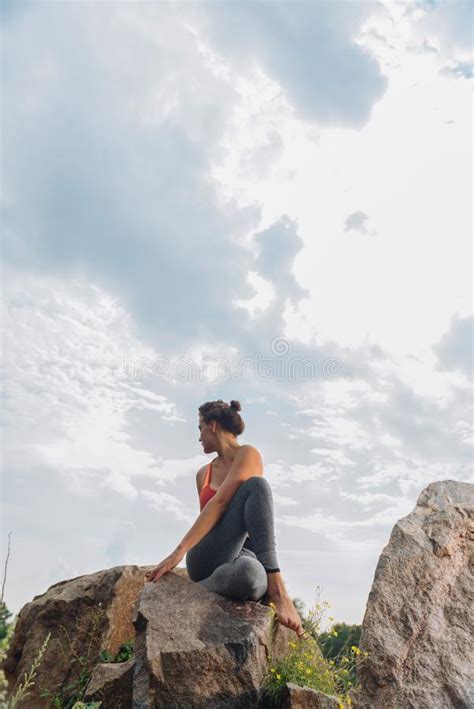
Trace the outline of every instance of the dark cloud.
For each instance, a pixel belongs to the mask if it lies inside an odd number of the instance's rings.
[[[473,453],[463,442],[452,426],[447,426],[446,421],[453,422],[466,415],[466,410],[461,396],[455,398],[448,406],[435,402],[430,398],[419,395],[397,377],[393,377],[391,381],[386,383],[384,389],[388,394],[388,399],[384,404],[373,407],[372,419],[375,427],[373,431],[383,431],[392,434],[401,441],[404,453],[409,457],[422,459],[426,466],[440,464],[448,464],[454,461],[458,462],[460,471],[469,464]]]
[[[302,297],[310,295],[310,291],[299,286],[292,272],[295,257],[302,248],[304,241],[298,236],[296,223],[287,216],[282,216],[280,220],[264,231],[260,232],[256,239],[259,249],[259,253],[256,262],[256,268],[262,276],[273,283],[277,292],[278,299],[283,303],[285,297],[291,297],[296,301]]]
[[[122,10],[112,20],[106,4],[47,4],[20,17],[7,34],[4,48],[11,61],[4,80],[4,135],[6,142],[3,162],[7,199],[4,220],[6,234],[4,256],[14,266],[65,274],[81,274],[114,293],[133,314],[144,338],[162,346],[179,348],[197,336],[207,338],[226,337],[237,322],[230,306],[233,299],[252,295],[245,278],[254,256],[236,243],[235,237],[258,223],[259,209],[220,205],[208,176],[210,163],[237,95],[227,82],[214,77],[198,55],[192,39],[168,6],[139,14]]]
[[[248,270],[260,270],[276,280],[275,270],[302,246],[295,227],[282,220],[265,233],[264,252],[255,266],[256,254],[238,245],[238,236],[258,227],[259,206],[242,207],[220,201],[208,176],[238,99],[235,87],[207,64],[185,24],[193,19],[213,28],[209,35],[226,57],[247,56],[246,72],[253,66],[253,51],[283,86],[291,99],[308,116],[354,125],[366,120],[372,104],[385,87],[376,62],[352,41],[373,4],[245,4],[186,8],[169,4],[124,6],[112,17],[106,4],[44,3],[16,16],[5,33],[4,50],[9,61],[4,76],[4,181],[6,188],[4,258],[15,267],[70,275],[81,275],[109,291],[132,313],[140,336],[154,345],[175,353],[197,338],[211,342],[239,340],[239,348],[254,350],[263,336],[270,339],[282,331],[285,297],[295,300],[304,295],[291,274],[280,269],[277,286],[278,300],[260,321],[258,334],[249,316],[232,306],[233,301],[251,298],[252,290],[247,281]],[[263,156],[267,163],[281,148],[281,138],[274,132]],[[294,243],[288,252],[284,240],[292,230]],[[241,42],[248,43],[248,51],[243,56]],[[243,32],[234,32],[236,18]]]
[[[253,63],[261,68],[280,84],[289,100],[305,118],[326,124],[360,127],[368,120],[374,102],[381,98],[387,87],[387,80],[382,75],[377,61],[354,41],[364,20],[373,12],[380,9],[380,4],[371,0],[353,3],[318,0],[318,2],[264,2],[214,3],[210,5],[207,19],[212,43],[228,58],[232,58],[238,65],[248,67]]]

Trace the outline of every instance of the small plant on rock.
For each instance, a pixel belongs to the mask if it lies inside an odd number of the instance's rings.
[[[317,639],[321,634],[321,621],[325,611],[331,605],[326,602],[322,604],[318,603],[302,623],[305,630],[304,634],[294,642],[289,642],[287,651],[284,656],[278,659],[270,657],[268,672],[264,681],[264,702],[267,707],[278,707],[283,689],[288,682],[312,688],[337,697],[340,703],[339,709],[352,706],[352,701],[349,693],[357,684],[353,681],[356,676],[355,665],[360,664],[369,653],[362,653],[357,646],[352,645],[348,656],[342,653],[333,659],[324,658]],[[275,606],[271,601],[269,614],[276,619]],[[331,634],[337,637],[337,631],[333,629]]]
[[[98,662],[107,663],[119,663],[124,662],[128,660],[134,656],[134,639],[131,638],[119,646],[119,649],[115,657],[109,652],[106,650],[102,650],[98,658]]]
[[[92,612],[91,621],[86,634],[84,646],[85,654],[79,655],[76,651],[74,642],[70,635],[68,630],[64,625],[60,626],[69,647],[65,649],[63,642],[58,639],[64,657],[68,659],[73,670],[75,677],[71,682],[63,683],[59,689],[53,692],[48,687],[42,687],[39,694],[43,698],[51,699],[51,707],[55,709],[77,709],[84,706],[89,708],[100,706],[99,702],[84,704],[83,699],[86,688],[90,680],[94,668],[98,661],[97,652],[93,649],[102,633],[102,625],[107,615],[100,602]],[[82,637],[79,626],[83,619],[79,619],[76,624],[78,635]]]
[[[50,639],[51,633],[49,633],[46,637],[42,645],[35,658],[29,671],[24,673],[24,680],[18,687],[12,696],[4,702],[3,699],[0,705],[1,709],[15,709],[30,693],[30,689],[35,683],[34,679],[45,652]]]

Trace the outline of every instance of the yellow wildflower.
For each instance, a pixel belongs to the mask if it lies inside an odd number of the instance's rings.
[[[281,679],[281,675],[277,673],[276,676],[277,679]]]

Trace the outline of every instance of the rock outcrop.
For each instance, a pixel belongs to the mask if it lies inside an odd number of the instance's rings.
[[[296,635],[273,618],[268,607],[260,603],[232,601],[191,582],[185,568],[177,568],[163,576],[158,583],[145,583],[145,573],[153,567],[121,566],[56,584],[21,609],[3,668],[11,689],[30,667],[48,632],[52,636],[36,677],[35,690],[21,706],[25,709],[39,709],[50,705],[50,699],[40,697],[42,687],[57,695],[61,686],[77,684],[84,669],[88,669],[84,700],[101,700],[101,709],[249,709],[263,705],[263,683],[268,667],[268,658],[280,659]],[[474,485],[449,480],[431,484],[421,492],[415,510],[396,524],[378,562],[363,621],[360,649],[370,655],[358,667],[360,687],[350,693],[355,709],[474,709]],[[281,697],[283,709],[337,709],[337,698],[288,682]],[[115,656],[123,643],[134,639],[134,656],[123,663],[97,663],[101,649]],[[78,661],[88,657],[89,664]]]
[[[46,636],[52,633],[44,656],[36,674],[34,690],[22,704],[22,709],[39,709],[50,704],[48,699],[39,697],[42,687],[54,693],[63,685],[77,683],[85,665],[84,658],[92,661],[103,649],[115,656],[121,644],[134,637],[133,615],[135,599],[145,584],[145,569],[135,566],[121,566],[54,584],[43,594],[36,596],[22,608],[18,616],[14,633],[3,666],[10,693],[17,681],[21,682],[25,672],[28,672]]]
[[[387,709],[473,709],[474,702],[474,484],[448,480],[432,483],[422,491],[413,512],[398,521],[378,562],[363,621],[360,649],[371,653],[358,672],[362,688],[354,696],[355,706],[361,709],[380,707]]]
[[[234,601],[208,591],[188,578],[186,568],[177,568],[163,576],[158,583],[145,583],[145,573],[153,567],[122,566],[56,584],[24,606],[18,616],[14,635],[3,666],[9,685],[9,693],[30,667],[47,634],[51,632],[51,638],[36,677],[34,690],[22,705],[22,709],[39,709],[50,705],[50,700],[40,695],[45,687],[53,694],[60,695],[62,686],[80,686],[80,673],[90,667],[90,675],[84,696],[84,701],[101,700],[101,709],[151,709],[155,707],[194,708],[258,707],[261,698],[263,681],[268,665],[268,656],[280,657],[296,634],[272,618],[268,607],[260,603]],[[114,656],[122,644],[134,638],[134,657],[122,663],[94,663],[102,649]],[[78,658],[89,658],[89,663],[80,662]]]
[[[134,622],[136,630],[136,660],[133,697],[135,707],[168,707],[201,709],[214,708],[228,709],[258,707],[263,679],[267,671],[269,655],[278,657],[286,652],[288,640],[295,638],[294,632],[278,623],[273,623],[267,606],[253,602],[237,602],[208,591],[199,585],[172,574],[167,574],[156,584],[147,584],[138,601]]]

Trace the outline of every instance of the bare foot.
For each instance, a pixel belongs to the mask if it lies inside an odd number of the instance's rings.
[[[293,603],[288,595],[280,595],[280,594],[269,596],[266,594],[261,601],[266,605],[274,604],[274,608],[278,621],[283,625],[295,631],[299,638],[306,632],[302,626],[300,617]]]

